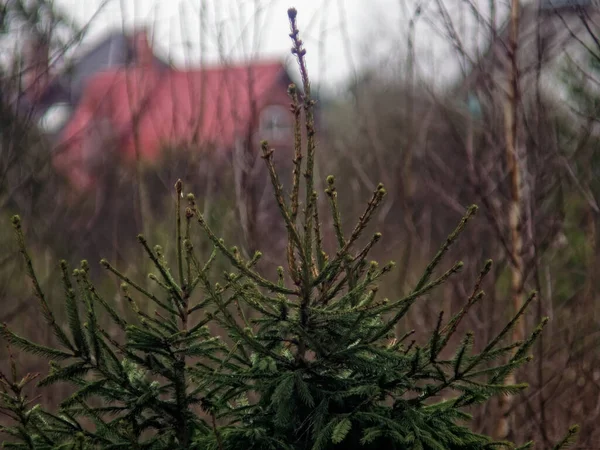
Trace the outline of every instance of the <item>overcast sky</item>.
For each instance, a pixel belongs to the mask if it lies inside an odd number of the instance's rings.
[[[156,51],[162,56],[171,58],[178,66],[199,64],[202,60],[215,62],[224,53],[229,58],[237,59],[257,54],[264,56],[283,58],[288,57],[290,45],[286,10],[291,6],[297,7],[299,26],[308,52],[307,56],[313,80],[331,86],[350,76],[365,65],[383,61],[391,65],[401,65],[404,59],[406,36],[413,0],[196,0],[56,0],[56,4],[63,9],[81,25],[89,22],[103,4],[102,9],[93,20],[84,45],[89,45],[111,30],[146,25],[154,30],[153,40]],[[446,47],[445,41],[421,20],[416,38],[421,71],[433,77],[441,75],[433,63],[442,61]],[[450,3],[459,4],[460,0],[454,0]]]

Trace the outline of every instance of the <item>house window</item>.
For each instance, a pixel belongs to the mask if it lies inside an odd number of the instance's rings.
[[[476,92],[469,92],[467,99],[467,107],[468,111],[472,118],[477,119],[481,118],[482,114],[482,106],[479,97]]]
[[[280,105],[272,105],[263,109],[260,116],[260,135],[262,139],[279,140],[288,138],[291,134],[292,122],[290,112],[284,107]]]
[[[38,124],[43,131],[47,133],[54,134],[59,132],[64,127],[71,116],[72,108],[70,104],[66,103],[57,103],[48,108],[39,120]]]

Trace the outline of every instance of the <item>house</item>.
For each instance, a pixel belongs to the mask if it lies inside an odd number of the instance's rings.
[[[117,32],[110,34],[99,42],[89,51],[83,54],[56,74],[50,63],[51,56],[49,47],[43,38],[33,36],[25,43],[24,54],[25,66],[23,76],[23,88],[16,102],[18,111],[37,122],[45,133],[53,136],[57,135],[65,124],[67,119],[81,100],[86,82],[92,77],[101,71],[126,67],[139,62],[144,56],[143,44],[144,46],[143,33],[131,38],[122,33]],[[157,68],[168,68],[167,64],[152,54],[153,62]]]
[[[53,140],[53,164],[78,190],[92,189],[103,165],[109,160],[125,165],[141,160],[149,163],[158,160],[162,147],[195,147],[198,151],[209,147],[224,157],[230,157],[236,150],[249,145],[258,153],[258,141],[265,139],[280,147],[290,146],[292,122],[287,91],[291,79],[281,61],[254,61],[232,65],[227,64],[180,70],[165,63],[155,56],[145,30],[139,30],[131,37],[114,33],[76,61],[72,70],[49,79],[39,76],[28,85],[29,98],[41,126]],[[292,157],[283,147],[282,151],[290,161]],[[37,51],[37,57],[43,57],[45,53]]]
[[[522,92],[534,92],[528,87],[533,87],[539,70],[542,89],[547,93],[558,96],[556,73],[567,57],[576,60],[587,55],[581,42],[589,42],[592,37],[587,27],[595,28],[600,21],[600,3],[596,0],[534,0],[521,5],[519,20],[518,65]],[[491,41],[487,51],[474,63],[472,69],[459,84],[457,90],[460,97],[467,100],[472,110],[479,109],[475,97],[481,101],[483,97],[495,92],[502,95],[506,87],[509,64],[509,36],[510,28],[509,17],[505,21]]]

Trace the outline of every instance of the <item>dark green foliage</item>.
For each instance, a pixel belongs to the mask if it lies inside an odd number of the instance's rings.
[[[507,344],[503,341],[535,295],[503,330],[479,352],[474,350],[473,335],[466,334],[452,353],[448,348],[466,312],[485,295],[479,288],[492,263],[486,262],[464,308],[446,322],[441,314],[429,341],[419,344],[409,340],[411,332],[397,338],[394,331],[412,306],[462,269],[460,261],[438,274],[444,256],[477,210],[473,206],[440,249],[411,293],[400,299],[378,299],[377,281],[394,267],[367,261],[368,253],[381,237],[377,232],[361,248],[358,244],[386,192],[378,185],[350,236],[343,233],[334,178],[328,177],[326,191],[332,211],[338,249],[330,255],[324,251],[313,181],[315,146],[313,108],[303,49],[296,26],[295,10],[290,10],[291,37],[303,80],[303,95],[291,86],[292,112],[298,121],[304,107],[306,122],[305,204],[300,204],[303,137],[297,122],[295,166],[290,199],[286,197],[273,164],[272,152],[265,141],[262,149],[288,233],[287,270],[281,267],[274,282],[254,269],[261,253],[246,261],[235,247],[230,250],[208,225],[190,193],[183,207],[183,185],[177,182],[176,263],[173,271],[159,246],[153,248],[142,235],[137,238],[157,271],[149,276],[157,289],[148,289],[103,260],[101,265],[122,280],[122,295],[138,318],[131,324],[92,285],[87,261],[72,272],[61,262],[67,324],[59,325],[48,307],[27,252],[18,217],[13,219],[21,251],[44,315],[61,348],[47,348],[15,335],[3,324],[0,330],[11,345],[52,360],[49,373],[38,384],[44,386],[66,381],[76,388],[55,413],[45,411],[24,397],[24,387],[35,378],[30,375],[19,381],[14,363],[11,376],[2,375],[1,407],[16,423],[1,429],[15,439],[4,447],[20,449],[158,449],[240,450],[411,449],[433,450],[515,448],[512,444],[473,433],[464,425],[470,418],[465,408],[496,396],[520,392],[525,385],[505,386],[506,375],[529,360],[528,351],[545,324],[545,320],[525,342]],[[196,256],[191,231],[198,225],[215,249],[204,263]],[[211,269],[219,254],[229,260],[232,269],[217,281]],[[99,326],[100,314],[109,316],[114,324],[110,331]],[[142,296],[154,306],[153,314],[138,307]],[[229,339],[213,333],[219,327]]]

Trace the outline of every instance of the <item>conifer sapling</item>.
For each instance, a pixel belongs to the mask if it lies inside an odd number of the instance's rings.
[[[400,298],[380,299],[377,282],[394,268],[393,262],[381,265],[368,259],[371,249],[383,238],[378,232],[368,238],[366,229],[385,196],[384,186],[377,186],[350,234],[344,234],[335,178],[327,177],[325,193],[335,233],[336,251],[326,253],[314,181],[316,142],[314,106],[303,46],[296,23],[296,9],[289,9],[290,34],[303,85],[289,87],[291,113],[295,121],[293,175],[289,192],[281,184],[268,142],[260,143],[288,240],[285,263],[273,278],[256,270],[260,252],[247,259],[220,239],[203,215],[191,193],[182,206],[183,184],[176,182],[176,226],[174,271],[160,246],[152,247],[143,235],[137,237],[154,268],[148,285],[130,278],[104,259],[100,264],[122,282],[121,294],[136,319],[129,321],[94,286],[85,260],[75,271],[60,263],[67,323],[58,323],[36,276],[18,216],[13,218],[17,241],[43,314],[56,339],[57,347],[42,346],[12,332],[5,324],[0,327],[1,336],[12,346],[51,360],[49,372],[38,383],[39,387],[67,381],[75,390],[53,411],[47,411],[26,398],[23,389],[38,377],[29,374],[21,379],[11,357],[11,375],[0,374],[0,408],[14,422],[0,429],[10,437],[4,447],[20,449],[252,449],[295,450],[356,449],[423,449],[432,450],[516,448],[513,444],[477,434],[463,424],[470,418],[465,409],[495,396],[522,391],[524,385],[504,386],[506,375],[529,360],[529,350],[546,323],[545,319],[524,342],[506,343],[504,339],[536,295],[532,293],[521,310],[480,352],[473,351],[473,335],[467,332],[449,357],[446,351],[469,309],[484,297],[481,285],[492,264],[487,260],[462,310],[446,321],[442,313],[428,341],[419,343],[410,340],[411,332],[396,337],[394,331],[413,305],[462,270],[460,261],[439,272],[445,255],[478,210],[473,205],[431,261],[410,293]],[[193,230],[199,228],[210,241],[214,249],[202,262],[195,249]],[[218,277],[212,268],[219,257],[228,260],[231,269]],[[576,430],[572,429],[557,449],[571,442]]]

